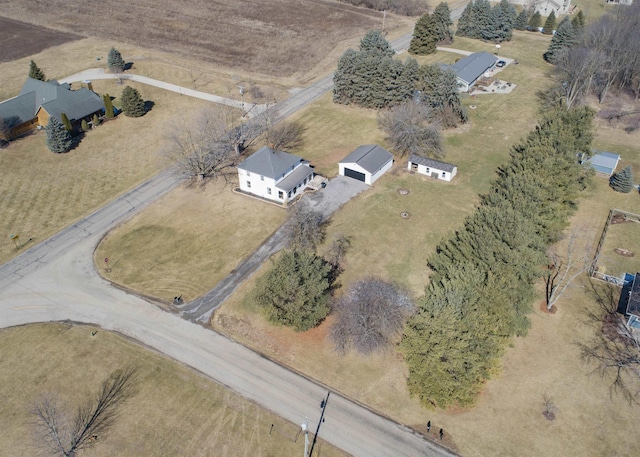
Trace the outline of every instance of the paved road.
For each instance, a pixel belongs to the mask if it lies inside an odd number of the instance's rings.
[[[177,186],[181,182],[168,169],[102,208],[88,217],[33,247],[18,257],[0,267],[0,328],[39,322],[68,320],[99,325],[106,329],[120,332],[198,370],[242,395],[295,423],[300,423],[308,416],[311,430],[315,429],[320,414],[319,401],[326,395],[326,389],[314,382],[288,370],[213,332],[175,315],[164,311],[142,299],[112,287],[95,272],[91,254],[103,234]],[[384,418],[334,393],[329,400],[321,437],[355,456],[397,457],[408,456],[452,456],[455,455],[423,439],[408,428]],[[331,87],[331,75],[294,95],[280,105],[280,117],[287,116],[326,93]]]

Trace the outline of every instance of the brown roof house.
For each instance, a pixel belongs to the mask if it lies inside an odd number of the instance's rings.
[[[90,121],[94,114],[102,114],[104,110],[104,103],[100,96],[85,86],[77,90],[71,90],[70,84],[61,84],[54,80],[44,81],[28,78],[18,96],[4,101],[0,103],[0,118],[4,127],[0,131],[0,139],[10,140],[26,133],[31,130],[46,126],[52,116],[61,121],[62,112],[66,115],[74,129],[79,127],[83,119]]]

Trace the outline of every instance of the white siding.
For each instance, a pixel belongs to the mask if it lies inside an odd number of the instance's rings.
[[[247,192],[266,199],[282,202],[284,200],[278,198],[278,194],[274,180],[254,173],[250,173],[242,169],[238,169],[239,186],[241,191]]]
[[[393,159],[390,159],[382,168],[369,177],[370,181],[368,184],[372,184],[379,178],[387,171],[392,167],[393,163]]]
[[[432,167],[428,167],[424,165],[417,164],[417,173],[432,177],[433,173],[437,173],[438,179],[446,181],[451,181],[457,173],[457,167],[454,167],[452,171],[450,172],[442,170]],[[409,161],[408,164],[408,170],[411,171],[414,169],[412,167],[413,163]]]

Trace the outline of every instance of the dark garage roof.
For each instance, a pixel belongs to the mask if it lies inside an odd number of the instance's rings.
[[[386,164],[393,159],[393,155],[388,151],[378,145],[364,145],[359,147],[342,160],[340,162],[341,164],[356,163],[365,170],[370,173],[374,173],[381,169]]]

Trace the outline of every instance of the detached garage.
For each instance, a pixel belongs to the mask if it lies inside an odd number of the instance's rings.
[[[364,145],[359,147],[339,162],[339,175],[349,177],[364,182],[371,185],[383,174],[390,169],[393,163],[393,155],[388,151],[378,145]]]

